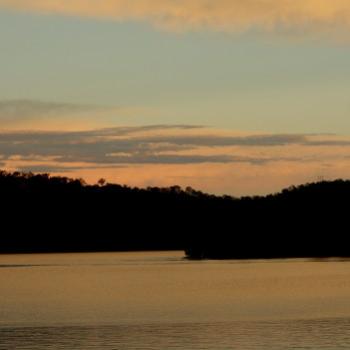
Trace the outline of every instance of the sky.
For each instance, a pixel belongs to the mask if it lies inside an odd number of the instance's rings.
[[[110,181],[139,187],[182,185],[213,193],[239,196],[271,193],[292,185],[324,179],[349,178],[350,174],[350,1],[344,0],[95,0],[0,0],[0,169],[42,172],[84,178],[92,184],[102,177]]]

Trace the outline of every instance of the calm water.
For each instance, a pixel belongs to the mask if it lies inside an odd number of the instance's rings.
[[[185,261],[182,252],[147,253],[72,254],[0,256],[0,349],[38,349],[146,349],[152,350],[159,349],[241,349],[350,349],[350,261],[308,261],[298,260],[276,261]]]

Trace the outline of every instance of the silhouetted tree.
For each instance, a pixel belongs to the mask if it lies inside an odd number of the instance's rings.
[[[99,186],[103,187],[106,183],[106,179],[102,178],[100,178],[97,183],[98,183]]]

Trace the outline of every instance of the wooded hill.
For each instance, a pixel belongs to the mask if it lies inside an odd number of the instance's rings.
[[[183,189],[177,186],[166,188],[149,188],[143,189],[106,183],[102,181],[95,185],[86,185],[83,180],[48,175],[0,171],[0,220],[1,224],[0,241],[0,253],[27,252],[106,251],[143,250],[185,250],[189,258],[238,258],[329,257],[350,257],[350,249],[348,245],[350,197],[350,181],[338,180],[330,182],[323,181],[286,189],[279,193],[263,196],[235,198],[228,196],[215,196],[196,191],[191,188]]]

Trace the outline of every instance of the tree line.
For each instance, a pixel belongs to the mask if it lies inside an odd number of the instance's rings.
[[[32,252],[105,251],[156,250],[184,250],[189,258],[213,258],[217,259],[232,258],[241,259],[256,258],[311,257],[346,257],[350,255],[347,240],[349,233],[350,181],[341,180],[316,182],[289,188],[272,195],[235,198],[230,196],[216,196],[197,191],[189,187],[184,189],[178,186],[163,188],[156,187],[138,188],[109,183],[102,179],[93,185],[88,185],[83,180],[45,174],[0,171],[0,253]]]

